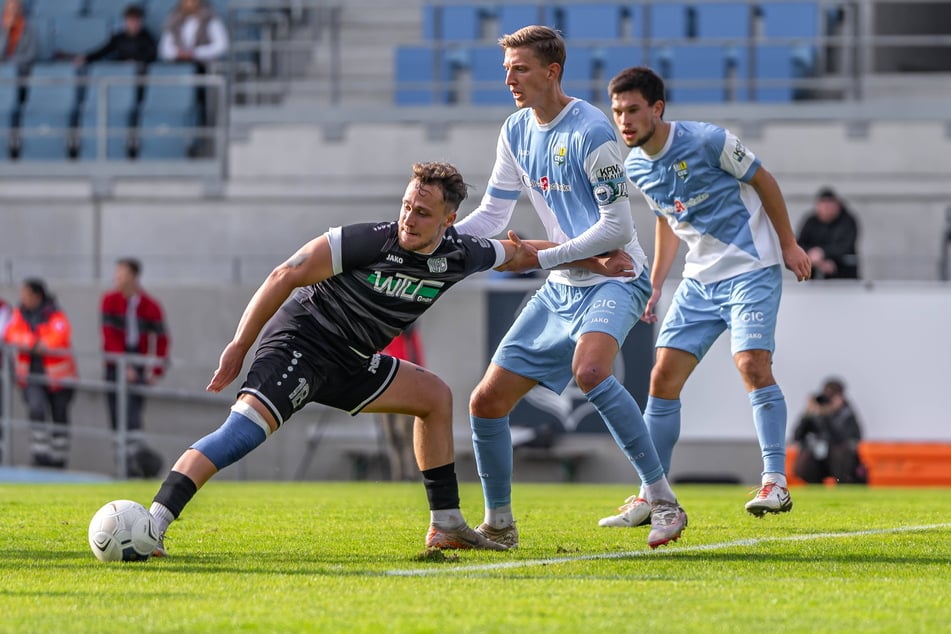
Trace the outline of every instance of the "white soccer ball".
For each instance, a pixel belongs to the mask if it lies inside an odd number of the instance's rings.
[[[90,522],[88,533],[89,546],[98,560],[105,562],[116,561],[143,561],[149,558],[158,543],[158,535],[151,515],[147,509],[139,503],[128,500],[116,500],[106,504],[97,511]]]

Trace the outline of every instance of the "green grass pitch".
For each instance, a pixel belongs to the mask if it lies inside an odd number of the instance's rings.
[[[172,557],[139,563],[103,564],[94,559],[86,540],[87,523],[97,508],[111,499],[129,498],[148,504],[158,485],[154,481],[100,484],[3,484],[0,492],[0,632],[480,632],[770,632],[951,632],[951,491],[944,489],[891,489],[819,486],[793,489],[794,509],[790,514],[756,519],[743,512],[748,490],[738,486],[677,486],[691,523],[678,543],[652,551],[646,545],[646,529],[599,529],[597,521],[633,491],[618,485],[516,484],[513,498],[522,536],[521,548],[508,553],[463,551],[442,561],[420,558],[428,516],[422,485],[387,483],[209,483],[171,528],[166,543]],[[481,520],[481,492],[475,483],[462,486],[463,510],[472,525]]]

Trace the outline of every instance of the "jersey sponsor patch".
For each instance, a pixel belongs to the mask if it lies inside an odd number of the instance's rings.
[[[619,183],[611,181],[597,183],[593,189],[593,194],[599,207],[609,205],[620,199],[628,196],[626,182]]]

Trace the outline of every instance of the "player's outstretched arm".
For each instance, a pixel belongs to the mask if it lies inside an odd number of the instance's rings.
[[[554,242],[539,240],[522,240],[512,231],[508,231],[509,239],[500,241],[506,250],[506,261],[495,269],[501,271],[522,272],[541,268],[538,262],[538,252],[558,245]],[[614,277],[632,277],[634,266],[630,255],[622,250],[618,249],[602,256],[595,256],[563,264],[555,267],[559,269],[580,268],[597,274]]]
[[[226,347],[221,356],[218,367],[206,390],[218,392],[227,386],[239,375],[244,359],[263,327],[296,288],[316,283],[333,276],[331,249],[327,236],[323,235],[302,246],[293,256],[272,271],[251,298],[240,320],[233,339]]]
[[[775,179],[762,165],[750,180],[750,184],[760,197],[765,211],[778,235],[783,258],[786,267],[796,275],[798,282],[810,279],[812,266],[810,258],[797,242],[788,214],[787,208],[778,184]]]

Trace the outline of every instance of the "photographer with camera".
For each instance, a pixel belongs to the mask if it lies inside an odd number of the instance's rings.
[[[805,482],[820,483],[827,477],[833,477],[838,483],[856,483],[863,484],[867,481],[865,469],[858,455],[858,444],[861,439],[861,430],[855,413],[845,396],[845,386],[841,379],[831,378],[826,380],[820,392],[810,397],[807,407],[794,432],[794,440],[800,448],[794,467],[795,474]]]

